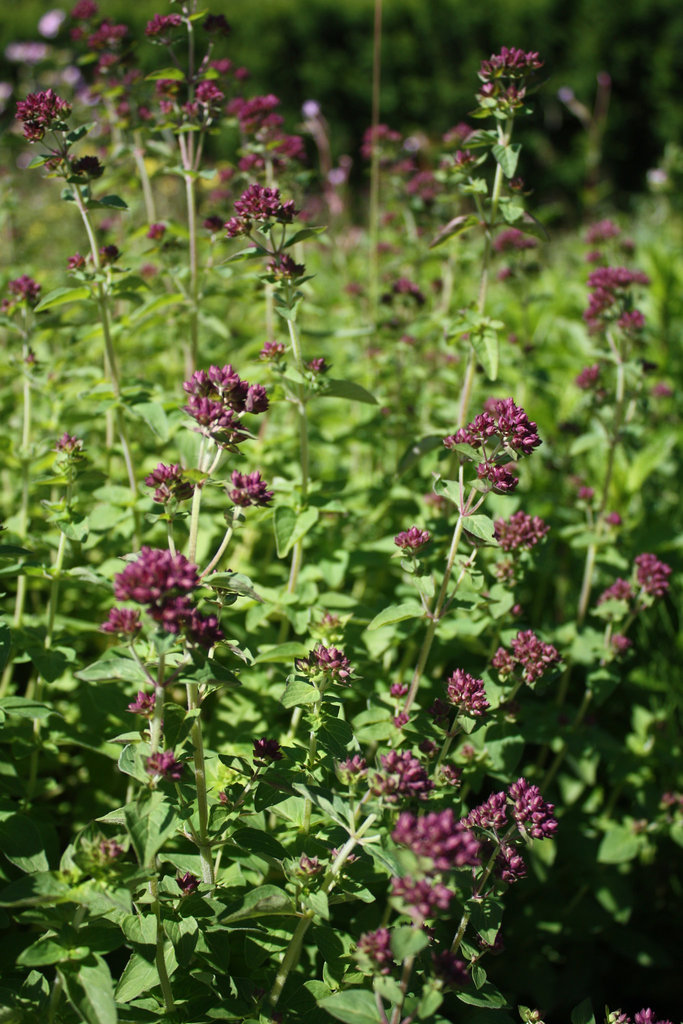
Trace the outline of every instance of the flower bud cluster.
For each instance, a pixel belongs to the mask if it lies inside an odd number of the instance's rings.
[[[379,755],[383,771],[375,775],[372,787],[373,794],[383,797],[388,803],[396,803],[399,798],[426,800],[434,787],[434,783],[430,780],[424,767],[420,760],[407,751],[400,753],[392,749],[387,755]]]
[[[172,501],[181,501],[189,499],[192,495],[194,490],[194,484],[185,478],[180,465],[176,464],[168,466],[160,462],[153,472],[145,478],[145,484],[149,487],[155,487],[153,498],[156,503],[165,505]]]
[[[52,89],[41,92],[29,94],[26,99],[17,102],[16,118],[23,123],[24,137],[30,142],[41,141],[47,131],[68,131],[68,126],[65,122],[71,113],[71,105],[54,93]]]
[[[447,680],[447,700],[452,706],[456,707],[459,714],[468,715],[475,718],[483,716],[490,706],[487,698],[483,680],[475,678],[468,673],[461,669],[456,669]]]
[[[482,62],[479,73],[479,77],[482,83],[477,98],[483,115],[489,113],[499,117],[509,117],[523,107],[527,89],[527,83],[534,72],[544,65],[537,52],[526,52],[517,48],[502,47],[501,51]]]
[[[553,645],[542,642],[531,630],[519,631],[517,635],[511,642],[511,651],[499,646],[492,660],[493,667],[504,677],[511,675],[515,671],[519,672],[526,683],[532,684],[544,676],[548,670],[557,665],[561,659],[558,651]]]
[[[520,510],[511,515],[508,519],[497,519],[494,524],[494,534],[502,549],[507,552],[523,548],[529,550],[538,544],[549,532],[549,525],[539,516],[531,516]]]
[[[217,445],[232,450],[249,435],[240,427],[240,419],[245,413],[260,414],[268,408],[268,400],[265,388],[261,385],[252,385],[241,379],[229,364],[222,367],[211,366],[208,371],[198,370],[182,386],[190,398],[184,409],[199,425],[201,432],[211,437]]]
[[[632,308],[632,289],[634,285],[648,285],[650,281],[646,274],[623,267],[598,267],[588,277],[588,285],[591,290],[588,307],[582,315],[591,333],[599,332],[614,321],[626,331],[640,330],[644,325],[644,318],[640,311]]]
[[[249,234],[254,223],[264,226],[269,226],[269,222],[273,221],[283,224],[291,223],[298,212],[295,207],[293,200],[281,203],[279,189],[263,187],[257,184],[249,186],[239,199],[235,201],[234,205],[237,216],[230,219],[225,225],[227,236],[233,238]]]
[[[492,400],[485,411],[478,415],[467,426],[444,438],[444,447],[452,450],[462,443],[481,452],[483,457],[477,468],[478,478],[489,482],[493,490],[502,493],[510,492],[517,486],[518,480],[504,464],[513,459],[528,455],[542,443],[537,431],[536,423],[530,421],[523,409],[515,404],[511,397],[501,400]]]

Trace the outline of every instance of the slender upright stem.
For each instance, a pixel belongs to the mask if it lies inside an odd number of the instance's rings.
[[[147,223],[150,225],[156,222],[156,212],[154,198],[148,173],[145,165],[144,154],[144,147],[140,131],[136,130],[133,134],[133,155],[140,180],[142,188],[146,214]]]
[[[405,999],[408,991],[408,987],[415,960],[415,955],[407,957],[403,964],[401,979],[399,985],[401,993],[401,998],[399,1002],[394,1005],[390,1020],[390,1024],[399,1024]]]
[[[193,720],[191,734],[194,750],[193,754],[199,823],[198,838],[199,842],[198,846],[201,865],[203,881],[210,884],[215,883],[211,847],[208,837],[208,805],[205,762],[201,721],[198,714]],[[198,687],[196,683],[187,683],[187,701],[188,711],[199,708]]]
[[[376,132],[379,123],[381,72],[382,6],[382,0],[375,0],[374,9],[373,43],[372,102],[371,121],[372,145],[371,168],[369,233],[370,239],[370,281],[371,321],[376,324],[379,292],[378,243],[379,233],[379,183],[380,173],[379,148]]]
[[[199,521],[199,516],[201,505],[202,487],[198,482],[194,489],[191,509],[189,543],[188,544],[188,560],[195,563],[198,537]],[[198,456],[198,471],[203,474],[206,459],[208,442],[206,437],[202,436]]]
[[[424,639],[404,706],[404,712],[408,711],[414,701],[425,666],[430,652],[444,604],[456,556],[464,525],[465,518],[459,513],[453,534],[443,579]]]
[[[299,452],[301,472],[301,505],[304,509],[307,503],[309,482],[309,453],[307,412],[305,388],[303,383],[297,383],[297,408],[299,431]],[[287,586],[287,594],[295,592],[303,557],[303,537],[296,541],[292,550],[292,558],[289,578]],[[290,340],[297,370],[302,374],[305,370],[301,345],[295,321],[287,320]],[[292,297],[289,295],[290,302]]]

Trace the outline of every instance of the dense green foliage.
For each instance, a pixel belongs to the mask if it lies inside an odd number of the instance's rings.
[[[309,116],[309,167],[276,157],[279,137],[218,106],[182,107],[209,79],[190,62],[158,103],[152,78],[135,83],[155,113],[146,121],[114,109],[122,87],[103,77],[96,107],[55,107],[42,92],[10,139],[22,167],[2,194],[8,243],[2,268],[2,572],[5,616],[0,629],[0,923],[12,938],[0,946],[0,1021],[60,1024],[238,1024],[398,1024],[413,1019],[452,1024],[587,1023],[653,1006],[652,1024],[682,1017],[676,955],[683,941],[680,853],[683,842],[680,595],[683,267],[671,257],[682,228],[673,175],[619,214],[599,203],[602,176],[595,184],[592,216],[575,231],[562,231],[515,179],[544,158],[540,119],[494,83],[493,98],[475,77],[489,36],[472,20],[466,53],[433,115],[436,133],[478,111],[470,138],[421,146],[419,189],[401,137],[376,142],[370,214],[345,180],[333,187],[310,169],[324,152],[316,116]],[[297,5],[297,77],[281,84],[275,55],[243,90],[247,96],[302,88],[292,106],[326,89],[367,105],[367,82],[335,74],[334,46],[319,51],[305,43],[326,5]],[[390,59],[412,61],[421,19],[437,18],[438,5],[395,5],[388,15],[386,104],[407,136],[423,117],[398,89]],[[502,7],[499,31],[526,45],[551,12]],[[261,32],[263,54],[280,45],[289,4],[265,4],[274,36]],[[169,80],[168,54],[137,33],[139,52]],[[436,837],[446,821],[462,860],[439,863]],[[518,808],[520,779],[540,788],[536,821]],[[369,46],[367,4],[347,4],[345,17]],[[525,512],[528,544],[506,544],[511,515]],[[501,795],[506,826],[482,823],[482,804]],[[440,816],[424,843],[405,838],[427,812]],[[43,68],[22,70],[29,92],[55,85]],[[423,882],[434,901],[426,913],[410,895],[410,879]],[[220,44],[237,64],[238,3],[233,36]],[[366,937],[387,928],[384,961]],[[616,102],[612,131],[630,111]],[[452,951],[451,980],[437,958]],[[502,854],[524,862],[505,873]],[[327,11],[332,40],[345,37]]]

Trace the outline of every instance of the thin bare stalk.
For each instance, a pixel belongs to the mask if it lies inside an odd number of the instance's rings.
[[[136,130],[133,134],[133,155],[142,189],[148,226],[156,222],[156,212],[154,198],[148,173],[146,167],[144,157],[144,147],[140,131]]]
[[[301,473],[301,503],[304,509],[307,503],[309,481],[309,456],[308,427],[305,388],[303,383],[297,383],[297,407],[299,430],[299,450]],[[287,592],[294,593],[298,579],[303,557],[303,537],[294,543]],[[287,320],[291,344],[297,369],[302,375],[304,371],[303,356],[298,332],[294,320]]]
[[[202,730],[200,716],[194,718],[191,733],[191,737],[194,749],[193,754],[199,825],[198,836],[198,847],[202,871],[203,882],[214,884],[214,872],[211,847],[208,837],[208,806],[205,763]],[[187,700],[188,712],[199,708],[198,687],[196,683],[187,683]]]
[[[403,964],[403,968],[401,978],[399,985],[401,993],[401,998],[399,1002],[394,1005],[390,1020],[390,1024],[399,1024],[405,999],[408,991],[408,987],[415,960],[415,955],[407,957]]]
[[[378,251],[379,229],[379,181],[380,177],[379,150],[376,132],[379,123],[380,101],[381,67],[382,13],[382,0],[375,0],[374,9],[373,41],[372,102],[371,121],[372,145],[370,191],[369,228],[370,244],[370,279],[371,323],[376,323],[379,293],[379,274]]]

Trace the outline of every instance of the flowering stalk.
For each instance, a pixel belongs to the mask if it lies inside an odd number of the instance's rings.
[[[380,151],[376,136],[379,121],[380,99],[381,69],[382,7],[382,0],[375,0],[374,9],[372,99],[371,126],[372,138],[376,140],[371,152],[369,229],[370,243],[370,278],[371,322],[376,324],[379,294],[379,276],[378,253]]]
[[[614,420],[608,446],[607,462],[595,527],[595,538],[587,549],[577,614],[577,624],[581,624],[585,618],[589,604],[598,547],[605,528],[605,514],[608,501],[616,451],[619,442],[625,403],[625,365],[621,351],[608,330],[607,335],[608,343],[616,362],[617,372],[614,415]]]
[[[301,472],[301,500],[302,508],[306,507],[308,494],[309,478],[309,452],[307,411],[305,387],[300,381],[297,385],[297,398],[296,402],[299,428],[299,452]],[[292,558],[287,588],[287,594],[295,591],[302,562],[303,552],[303,538],[299,538],[294,545],[292,552]],[[303,375],[305,369],[300,341],[295,321],[288,318],[288,327],[293,354],[298,372]],[[287,298],[291,309],[293,304],[292,287],[288,282],[287,289]]]
[[[133,134],[133,144],[132,151],[142,189],[145,207],[147,223],[150,225],[156,223],[157,219],[154,198],[148,173],[146,168],[144,156],[144,146],[141,137],[140,131],[136,130]]]
[[[198,714],[193,720],[191,731],[191,737],[194,749],[193,754],[199,823],[198,836],[198,845],[203,881],[210,884],[214,883],[214,871],[211,848],[208,838],[208,820],[209,816],[208,807],[203,739],[200,715]],[[187,707],[190,712],[200,708],[198,684],[188,682],[186,687],[187,691]]]

